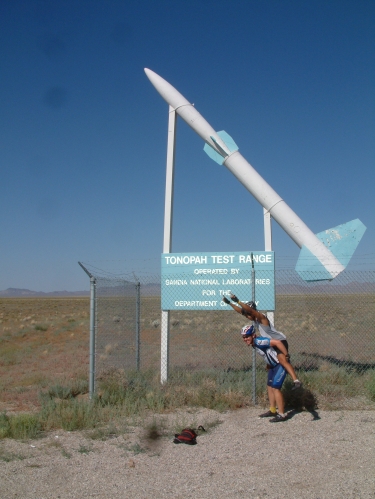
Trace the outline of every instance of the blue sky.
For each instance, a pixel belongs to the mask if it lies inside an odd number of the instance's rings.
[[[315,233],[359,217],[368,228],[348,269],[375,269],[375,170],[374,166],[375,4],[372,0],[303,1],[201,0],[54,1],[16,0],[0,3],[0,145],[1,197],[0,290],[13,287],[44,291],[89,289],[88,279],[76,262],[81,261],[109,271],[148,273],[159,271],[163,232],[166,146],[168,107],[144,75],[143,67],[150,68],[174,85],[198,110],[216,130],[226,130],[234,139],[245,157]],[[183,121],[178,121],[173,238],[172,252],[264,250],[262,208],[229,171],[210,160],[203,151],[203,142]],[[274,222],[273,243],[278,268],[294,266],[300,250]]]

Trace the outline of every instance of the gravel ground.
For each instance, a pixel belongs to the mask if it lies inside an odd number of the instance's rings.
[[[9,440],[0,441],[0,498],[5,499],[15,498],[32,499],[99,498],[154,499],[259,498],[285,499],[294,498],[333,499],[338,498],[375,499],[375,411],[319,411],[320,419],[316,419],[308,412],[296,413],[286,423],[273,424],[256,416],[262,410],[250,408],[225,413],[203,410],[196,412],[165,416],[163,420],[169,434],[154,442],[145,439],[140,429],[130,427],[127,433],[104,441],[94,440],[83,433],[58,431],[36,440],[24,442]],[[187,422],[190,417],[191,424],[212,424],[211,430],[199,436],[197,446],[175,445],[171,437],[178,423]]]

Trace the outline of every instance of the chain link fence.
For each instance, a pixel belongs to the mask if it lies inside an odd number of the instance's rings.
[[[117,278],[109,278],[97,277],[96,282],[96,342],[95,346],[96,364],[96,371],[97,375],[109,368],[124,369],[124,370],[139,369],[140,365],[139,353],[140,349],[139,327],[140,295],[140,283]]]
[[[96,277],[96,319],[95,374],[97,378],[104,371],[112,368],[150,370],[157,372],[167,367],[170,372],[217,369],[229,371],[234,370],[252,370],[253,356],[241,339],[240,328],[249,321],[228,306],[222,310],[170,310],[169,315],[169,366],[161,366],[161,288],[160,275],[149,275],[129,282],[115,277]],[[275,327],[287,336],[292,362],[298,375],[329,372],[334,376],[341,368],[347,373],[362,374],[375,369],[375,337],[373,329],[375,306],[375,271],[344,272],[330,282],[305,282],[292,270],[279,270],[275,272],[276,308],[273,315]],[[262,303],[262,287],[258,286],[256,297],[250,283],[247,297],[237,294],[242,301],[253,299]],[[204,301],[221,300],[221,296],[207,296]],[[236,284],[234,280],[229,289],[236,294]],[[184,280],[181,275],[174,278]]]

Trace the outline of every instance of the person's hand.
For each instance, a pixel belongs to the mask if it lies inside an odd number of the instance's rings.
[[[224,301],[224,303],[229,304],[230,304],[230,301],[224,296],[223,295],[222,301]]]
[[[239,299],[235,296],[237,295],[232,294],[231,296],[231,300],[237,303],[239,302]]]

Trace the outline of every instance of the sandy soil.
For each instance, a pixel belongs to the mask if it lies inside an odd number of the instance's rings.
[[[20,498],[26,499],[83,498],[122,498],[133,499],[192,498],[196,499],[217,498],[328,499],[375,499],[375,411],[319,411],[320,419],[316,419],[308,412],[294,414],[287,422],[275,424],[257,417],[261,409],[250,408],[225,413],[203,410],[196,413],[174,414],[162,417],[166,435],[156,441],[146,440],[142,428],[128,427],[126,433],[102,441],[89,438],[88,434],[58,431],[36,440],[25,442],[6,440],[0,442],[0,495],[1,499]],[[212,425],[211,430],[200,435],[196,446],[176,445],[172,440],[176,426],[189,423]]]

